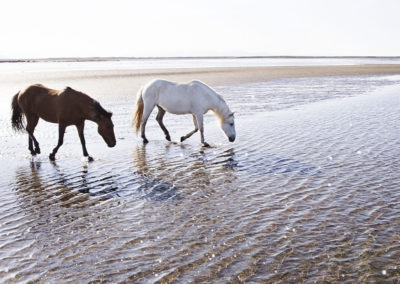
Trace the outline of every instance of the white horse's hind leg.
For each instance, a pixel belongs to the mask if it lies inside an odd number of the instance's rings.
[[[198,125],[197,120],[195,116],[196,115],[191,115],[193,116],[193,120],[195,127],[195,129],[184,136],[181,137],[181,142],[182,142],[190,137],[195,133],[197,132],[199,128]]]
[[[143,115],[141,122],[141,136],[143,140],[143,143],[148,143],[148,141],[145,135],[145,127],[148,119],[152,111],[155,106],[155,104],[150,105],[145,103]]]
[[[158,106],[158,113],[156,119],[159,124],[165,135],[166,140],[171,141],[171,139],[168,131],[163,123],[163,118],[165,114],[165,110]]]

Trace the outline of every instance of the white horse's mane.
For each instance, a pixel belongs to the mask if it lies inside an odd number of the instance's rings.
[[[195,80],[188,83],[187,84],[187,85],[194,84],[199,85],[203,88],[205,87],[207,90],[217,98],[219,104],[219,108],[214,108],[213,110],[219,120],[223,123],[228,118],[231,113],[227,104],[223,97],[212,88],[201,81],[197,80]]]
[[[215,92],[221,104],[220,103],[220,108],[219,108],[214,111],[218,118],[223,122],[228,118],[231,113],[228,106],[226,102],[223,98],[222,96]]]
[[[228,118],[231,113],[231,112],[226,102],[223,97],[212,88],[206,85],[200,81],[196,81],[203,84],[210,89],[215,96],[216,96],[220,103],[219,108],[214,109],[214,112],[217,116],[220,121],[223,122]]]

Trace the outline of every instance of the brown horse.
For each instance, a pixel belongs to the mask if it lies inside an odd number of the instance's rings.
[[[62,144],[66,127],[74,124],[77,128],[83,150],[83,155],[91,161],[93,160],[89,155],[86,148],[84,134],[84,124],[86,119],[93,121],[98,124],[98,132],[103,138],[109,147],[115,147],[116,141],[111,118],[112,113],[105,110],[98,102],[87,95],[68,87],[60,91],[51,89],[39,84],[29,86],[29,87],[15,95],[12,100],[12,126],[15,131],[20,131],[24,129],[23,116],[25,115],[27,123],[26,130],[29,136],[29,149],[32,155],[40,154],[40,149],[39,144],[34,135],[34,130],[40,117],[46,121],[59,124],[59,134],[58,143],[49,156],[50,160],[55,161],[55,155]],[[35,149],[32,147],[34,142]]]

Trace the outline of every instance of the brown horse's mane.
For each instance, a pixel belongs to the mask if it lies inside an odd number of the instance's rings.
[[[102,107],[98,101],[94,100],[93,101],[93,106],[95,111],[97,115],[101,116],[102,115],[106,117],[111,118],[112,114],[112,112],[107,111]]]
[[[80,95],[86,97],[91,100],[91,106],[96,116],[104,116],[108,118],[111,118],[112,114],[113,113],[106,110],[101,106],[99,102],[91,98],[87,95],[86,94],[75,90],[70,87],[66,87],[63,91],[64,92],[72,92]]]

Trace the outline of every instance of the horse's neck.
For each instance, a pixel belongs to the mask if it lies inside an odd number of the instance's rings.
[[[223,121],[227,118],[230,112],[229,108],[227,104],[220,98],[218,96],[214,103],[214,106],[211,108],[218,117]]]
[[[93,99],[91,102],[90,100],[90,106],[84,111],[86,112],[85,115],[87,119],[96,123],[100,122],[99,121],[99,115],[98,115],[94,105]]]
[[[99,119],[98,116],[97,116],[94,114],[89,112],[86,119],[96,123],[98,124],[99,123]]]

